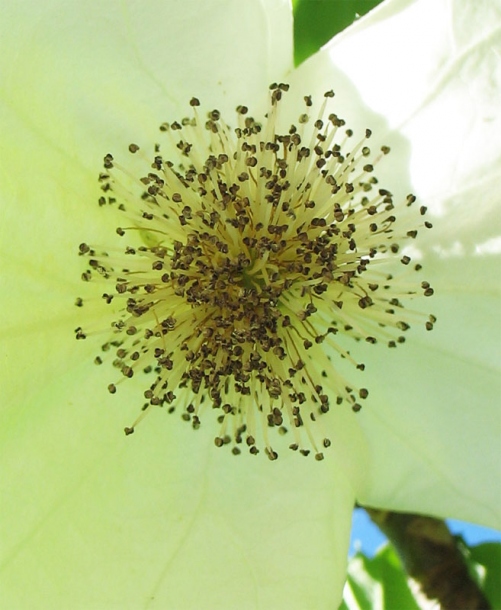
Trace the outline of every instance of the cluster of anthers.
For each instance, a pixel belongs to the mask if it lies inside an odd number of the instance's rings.
[[[122,381],[143,371],[151,375],[145,391],[142,413],[126,433],[131,434],[139,421],[155,406],[178,413],[196,429],[212,410],[219,423],[215,446],[231,445],[235,455],[245,447],[254,455],[262,446],[270,459],[278,458],[271,437],[271,428],[291,435],[290,448],[322,459],[331,441],[318,433],[318,420],[343,403],[357,413],[368,394],[367,388],[355,388],[338,370],[336,358],[346,359],[359,369],[365,368],[341,344],[342,335],[367,343],[385,342],[391,348],[401,343],[415,313],[405,308],[400,299],[434,292],[427,282],[397,280],[377,268],[391,257],[411,269],[421,269],[401,253],[402,242],[416,238],[419,228],[432,226],[417,213],[418,228],[406,225],[415,196],[409,195],[400,207],[404,221],[397,220],[398,208],[390,192],[379,187],[373,173],[374,166],[390,149],[383,146],[374,156],[368,145],[369,129],[358,143],[349,145],[353,134],[342,119],[326,110],[334,93],[327,92],[317,117],[311,117],[312,98],[305,96],[305,111],[286,133],[277,133],[279,107],[289,86],[275,83],[271,88],[269,111],[261,124],[249,116],[247,106],[236,108],[236,127],[231,128],[214,109],[203,119],[197,98],[191,99],[191,115],[179,122],[161,124],[160,131],[176,151],[175,160],[162,157],[158,143],[151,159],[135,144],[128,146],[131,154],[145,161],[145,175],[137,177],[107,154],[100,180],[103,193],[98,204],[118,207],[131,225],[116,230],[122,236],[133,230],[143,238],[140,244],[115,253],[82,243],[78,252],[88,260],[83,281],[103,280],[109,286],[103,301],[120,305],[103,351],[113,350]],[[78,327],[76,339],[84,339],[92,332]],[[429,331],[436,319],[425,316],[424,324]],[[109,392],[115,393],[120,382],[109,384]]]

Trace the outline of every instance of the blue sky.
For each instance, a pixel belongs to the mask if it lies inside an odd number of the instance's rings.
[[[372,523],[364,510],[356,509],[353,514],[353,521],[352,534],[350,548],[350,556],[360,549],[368,556],[373,556],[377,549],[386,539],[377,527]],[[501,542],[501,532],[487,528],[454,520],[448,520],[447,522],[452,533],[461,535],[465,540],[468,545],[474,545],[479,543],[496,541]]]

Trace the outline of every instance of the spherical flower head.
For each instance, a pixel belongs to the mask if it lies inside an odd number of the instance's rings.
[[[369,147],[370,129],[358,138],[332,110],[334,92],[326,91],[321,107],[314,112],[312,96],[304,96],[303,111],[292,125],[285,126],[281,105],[287,103],[288,84],[271,84],[268,111],[261,122],[250,116],[248,107],[240,105],[227,121],[216,108],[202,115],[198,98],[191,98],[191,113],[180,121],[160,125],[160,143],[152,145],[151,155],[136,143],[130,144],[131,164],[107,153],[99,180],[103,192],[98,205],[119,208],[128,222],[116,230],[120,237],[135,235],[123,252],[84,243],[78,247],[87,264],[82,280],[105,282],[103,299],[115,312],[103,351],[111,351],[122,378],[108,386],[113,395],[122,380],[146,372],[144,403],[140,417],[124,430],[128,435],[153,407],[165,407],[169,413],[178,413],[196,429],[212,417],[217,420],[215,446],[230,445],[237,456],[244,448],[256,456],[262,447],[271,460],[277,459],[277,437],[284,436],[290,449],[322,460],[331,443],[321,423],[332,408],[359,411],[370,390],[350,380],[350,369],[364,371],[364,345],[383,341],[392,349],[405,342],[405,333],[416,320],[431,331],[436,320],[408,309],[410,298],[433,295],[431,285],[420,277],[421,265],[411,262],[407,245],[431,225],[411,194],[403,201],[395,201],[390,191],[379,185],[374,168],[391,150],[385,145],[374,151]],[[83,339],[99,330],[84,326],[76,329],[76,339]]]

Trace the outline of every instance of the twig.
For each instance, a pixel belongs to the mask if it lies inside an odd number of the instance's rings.
[[[437,599],[442,610],[491,610],[491,605],[470,574],[464,557],[456,541],[443,520],[418,515],[391,512],[365,508],[372,520],[388,538],[395,548],[408,575],[418,583],[423,593],[430,599]]]

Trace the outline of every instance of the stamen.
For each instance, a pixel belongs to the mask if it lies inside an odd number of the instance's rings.
[[[145,168],[141,175],[107,153],[99,180],[103,192],[98,205],[116,207],[125,217],[116,234],[131,241],[121,250],[81,244],[77,252],[88,261],[81,279],[103,284],[102,305],[113,305],[109,323],[75,329],[77,340],[107,333],[96,363],[101,365],[108,351],[114,354],[113,366],[122,374],[107,387],[111,394],[120,394],[124,382],[140,373],[146,376],[143,407],[137,420],[124,429],[128,436],[154,407],[165,407],[198,430],[206,420],[216,419],[215,447],[232,446],[232,454],[261,452],[275,461],[277,435],[291,435],[290,449],[322,461],[331,443],[322,424],[332,407],[344,403],[357,413],[370,391],[347,380],[337,364],[341,358],[362,372],[366,366],[358,359],[371,344],[382,342],[392,348],[405,341],[404,333],[421,317],[426,330],[432,330],[436,319],[403,306],[410,299],[434,294],[429,282],[411,277],[421,269],[402,248],[432,224],[422,220],[427,210],[421,205],[410,224],[414,195],[396,203],[390,191],[380,188],[374,174],[378,164],[391,152],[386,145],[374,154],[369,147],[370,129],[359,139],[331,109],[334,93],[327,92],[316,117],[310,115],[313,101],[308,95],[297,122],[284,132],[279,126],[288,84],[271,85],[270,106],[263,124],[249,116],[247,106],[239,105],[227,124],[215,108],[202,119],[199,99],[190,100],[190,115],[179,122],[163,123],[159,128],[168,148],[179,152],[168,161],[161,154],[162,144],[156,144],[150,158],[141,144],[129,143],[128,152]],[[345,348],[343,336],[354,340],[353,351]],[[381,264],[394,265],[392,275],[381,271]],[[79,308],[85,303],[78,297],[75,303]]]

